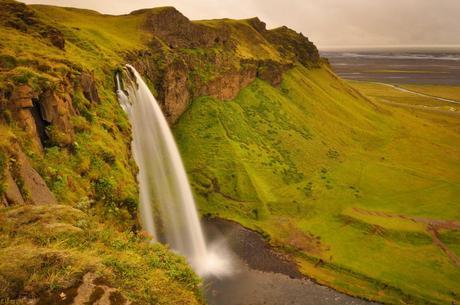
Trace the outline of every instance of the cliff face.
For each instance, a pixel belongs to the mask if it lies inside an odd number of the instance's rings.
[[[162,9],[138,11],[131,14],[143,14],[146,18],[143,25],[146,31],[152,34],[149,51],[129,55],[128,60],[150,80],[156,89],[157,96],[170,123],[174,124],[188,106],[192,99],[202,96],[210,96],[223,100],[234,99],[239,91],[257,78],[264,80],[275,86],[279,86],[284,72],[295,64],[300,63],[308,67],[319,67],[318,50],[307,38],[285,27],[267,31],[265,24],[256,18],[248,20],[227,20],[192,22],[171,6]]]

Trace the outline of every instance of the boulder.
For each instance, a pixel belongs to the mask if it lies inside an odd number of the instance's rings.
[[[15,171],[13,177],[16,181],[21,180],[22,185],[23,183],[22,196],[26,203],[37,204],[35,205],[46,204],[55,204],[56,200],[43,179],[38,173],[31,165],[27,157],[22,151],[18,145],[14,145],[15,163]]]

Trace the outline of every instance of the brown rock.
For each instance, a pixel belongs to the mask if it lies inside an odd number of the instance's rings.
[[[285,26],[275,29],[264,31],[263,35],[271,44],[275,46],[284,58],[294,62],[297,61],[308,67],[315,67],[319,66],[320,58],[318,50],[314,44],[306,37],[302,33],[298,33],[291,29]]]
[[[133,12],[130,14],[147,14],[146,23],[146,28],[152,31],[157,36],[167,43],[168,46],[173,49],[179,48],[210,47],[214,46],[216,44],[225,44],[229,41],[230,33],[229,31],[215,30],[217,29],[200,24],[193,23],[186,17],[173,7],[166,7],[153,10],[142,10]]]
[[[266,32],[266,23],[262,22],[258,17],[253,17],[255,18],[248,19],[248,23],[257,31],[262,34]]]
[[[25,201],[34,204],[55,204],[56,200],[43,179],[38,173],[31,165],[28,159],[17,144],[14,147],[15,151],[17,172],[16,173],[17,177],[13,177],[13,178],[22,180],[24,190],[22,191],[27,193],[26,194],[22,194]]]
[[[272,61],[262,61],[261,63],[260,61],[257,71],[257,77],[267,82],[273,86],[277,87],[281,84],[283,72],[287,69],[287,67],[279,63]]]
[[[8,203],[6,198],[3,194],[1,197],[0,195],[0,205],[6,207],[8,206]]]
[[[90,73],[84,72],[80,74],[80,85],[84,94],[85,98],[92,102],[97,103],[101,102],[100,101],[98,94],[98,92],[95,79],[94,77],[94,73]]]
[[[57,127],[61,131],[65,133],[70,135],[71,139],[74,135],[74,131],[71,122],[71,117],[76,114],[75,110],[72,103],[72,99],[70,95],[66,92],[59,94],[55,91],[48,89],[40,96],[39,103],[41,117],[44,121]]]
[[[56,47],[62,50],[66,49],[65,48],[65,40],[63,35],[59,30],[55,28],[49,27],[49,28],[41,33],[42,35],[43,36],[49,39],[52,44]]]
[[[184,63],[180,61],[176,61],[168,67],[163,80],[163,95],[164,93],[163,102],[163,109],[167,117],[169,122],[173,123],[176,122],[180,115],[187,109],[190,98],[190,94],[187,85],[188,72]]]
[[[15,1],[8,1],[2,0],[0,3],[0,23],[13,28],[26,32],[29,26],[37,25],[38,21],[34,12],[26,5],[22,3]]]
[[[24,204],[24,200],[19,189],[10,172],[8,168],[6,166],[5,168],[5,174],[4,172],[5,177],[6,189],[4,195],[5,202],[7,206]]]
[[[245,87],[255,80],[256,76],[256,70],[254,66],[250,68],[246,68],[239,71],[237,70],[229,71],[218,77],[210,81],[201,88],[198,92],[199,96],[207,95],[223,100],[228,100],[233,99],[237,96],[241,89]]]
[[[21,85],[16,87],[13,91],[10,100],[10,102],[14,108],[28,108],[33,107],[33,105],[32,98],[35,96],[31,87],[27,85]]]
[[[42,145],[37,128],[37,123],[36,125],[35,119],[31,111],[34,106],[33,100],[36,96],[31,87],[27,85],[21,85],[14,88],[8,103],[8,107],[12,114],[14,119],[22,129],[26,131],[33,141],[36,147],[40,150],[42,150]]]

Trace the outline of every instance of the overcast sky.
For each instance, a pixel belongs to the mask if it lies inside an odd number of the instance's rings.
[[[109,14],[124,14],[137,9],[164,6],[174,6],[190,19],[237,18],[247,18],[257,16],[271,27],[286,25],[298,31],[302,32],[320,47],[335,46],[372,45],[460,45],[460,0],[25,0],[26,3],[37,3],[86,8]]]

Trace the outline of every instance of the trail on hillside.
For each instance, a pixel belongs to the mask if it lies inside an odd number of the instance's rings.
[[[403,88],[397,85],[390,84],[378,82],[375,83],[377,84],[384,85],[395,89],[402,92],[414,94],[420,96],[431,98],[441,101],[447,102],[449,103],[460,104],[460,101],[458,101],[437,96],[425,94],[420,92],[415,91]]]

